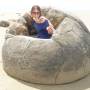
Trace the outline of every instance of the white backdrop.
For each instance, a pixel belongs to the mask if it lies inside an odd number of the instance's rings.
[[[48,6],[56,8],[63,10],[70,11],[85,10],[90,10],[90,0],[0,0],[0,12],[3,12],[8,11],[6,12],[10,11],[14,12],[15,11],[21,11],[25,10],[30,9],[32,5],[36,5],[37,4],[41,6]]]

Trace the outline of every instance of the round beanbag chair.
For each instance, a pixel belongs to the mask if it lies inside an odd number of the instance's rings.
[[[6,34],[6,39],[3,46],[2,51],[3,65],[4,69],[7,74],[16,78],[22,80],[33,83],[44,84],[63,84],[67,83],[80,79],[85,76],[90,72],[90,33],[87,28],[83,23],[82,21],[75,17],[69,15],[61,11],[50,8],[42,8],[42,14],[48,18],[49,18],[55,27],[56,30],[54,32],[51,38],[49,39],[41,39],[32,37],[27,35],[28,36],[22,35],[17,35],[16,33],[12,33],[10,29],[9,30]]]

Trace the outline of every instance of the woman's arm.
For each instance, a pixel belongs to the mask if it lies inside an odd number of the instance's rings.
[[[55,30],[53,26],[50,21],[50,19],[49,21],[46,17],[42,16],[37,20],[38,19],[33,19],[38,23],[42,23],[46,21],[44,20],[47,20],[49,25],[50,26],[46,27],[47,30],[49,34],[53,34],[54,29]]]
[[[53,34],[54,29],[55,30],[51,22],[49,22],[51,21],[46,18],[47,17],[41,16],[41,20],[43,21],[47,20],[49,25],[47,28],[47,30],[49,34]]]
[[[51,22],[49,22],[51,21],[47,19],[49,24],[49,27],[48,25],[47,30],[49,34],[53,34],[54,29],[55,30]]]

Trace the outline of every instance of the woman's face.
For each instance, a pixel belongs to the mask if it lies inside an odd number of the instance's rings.
[[[32,10],[31,14],[33,18],[39,18],[40,16],[40,11],[36,8]]]

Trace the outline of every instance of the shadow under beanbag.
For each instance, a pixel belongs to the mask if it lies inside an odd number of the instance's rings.
[[[28,82],[42,84],[62,84],[67,83],[80,79],[90,73],[90,33],[82,21],[74,17],[60,11],[49,8],[44,8],[43,10],[42,8],[42,13],[51,20],[56,29],[50,39],[44,39],[34,38],[29,36],[15,35],[8,32],[7,34],[13,35],[13,37],[8,37],[5,41],[2,49],[3,65],[5,71],[10,75],[18,79],[20,79]],[[57,24],[54,23],[58,22],[57,23]]]

